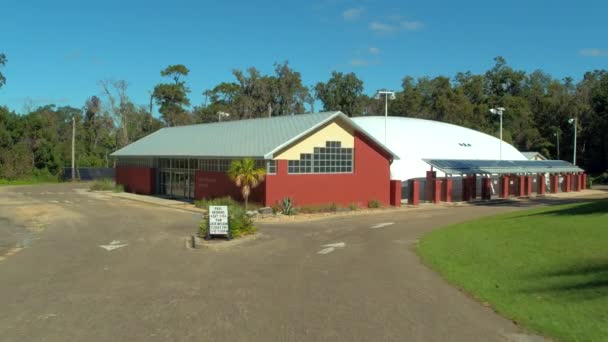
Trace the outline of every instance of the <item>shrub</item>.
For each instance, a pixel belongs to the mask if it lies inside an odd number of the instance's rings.
[[[314,213],[321,213],[336,212],[339,208],[337,204],[335,203],[328,203],[330,204],[311,205],[303,206],[298,208],[297,211],[299,213],[311,214]]]
[[[355,211],[358,210],[358,205],[355,203],[353,202],[349,204],[349,208],[351,211]]]
[[[116,184],[113,179],[101,179],[95,181],[91,184],[89,189],[92,191],[107,191],[122,192],[124,191],[124,187],[120,184]]]
[[[195,201],[195,205],[200,208],[208,208],[208,206],[213,205],[228,206],[229,224],[229,228],[231,237],[234,238],[254,233],[257,229],[255,228],[251,219],[246,213],[245,208],[238,202],[229,197],[216,198],[218,199],[206,200],[204,199]],[[198,231],[199,236],[204,237],[207,235],[209,227],[208,226],[208,213],[206,213],[201,221],[199,222]]]
[[[587,178],[591,180],[591,184],[608,184],[608,171],[607,171],[592,179],[590,178],[592,177]]]
[[[208,208],[208,206],[240,206],[240,203],[228,196],[219,198],[211,199],[202,199],[194,201],[194,205],[197,207],[202,208]]]
[[[373,199],[368,202],[368,208],[380,208],[381,206],[380,202],[378,200],[374,199]]]
[[[284,215],[293,215],[294,213],[293,203],[290,197],[285,197],[282,202],[281,205],[281,210]]]

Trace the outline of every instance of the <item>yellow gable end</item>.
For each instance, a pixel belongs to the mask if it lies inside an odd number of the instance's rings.
[[[326,147],[326,141],[337,141],[341,142],[341,147],[346,148],[354,148],[354,131],[349,127],[334,121],[299,141],[288,147],[284,150],[278,153],[274,159],[293,160],[300,160],[300,153],[313,153],[315,147]]]

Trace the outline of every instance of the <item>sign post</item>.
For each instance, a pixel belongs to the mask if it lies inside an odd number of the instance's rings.
[[[229,229],[228,206],[209,206],[208,212],[209,220],[209,227],[207,235],[207,239],[211,239],[213,235],[225,235],[229,241],[231,238]]]

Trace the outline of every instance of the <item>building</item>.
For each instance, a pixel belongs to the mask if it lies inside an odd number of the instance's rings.
[[[538,152],[533,151],[530,151],[526,152],[520,152],[529,160],[547,160],[547,158],[545,156]]]
[[[546,192],[582,191],[586,185],[586,176],[581,168],[564,161],[552,160],[530,160],[513,146],[494,137],[471,129],[437,121],[400,117],[367,116],[354,118],[353,121],[378,140],[382,142],[399,157],[391,165],[391,179],[402,180],[402,200],[415,204],[420,201],[437,202],[468,201],[478,199],[517,197],[526,197],[532,195],[542,195]]]
[[[385,118],[381,116],[367,116],[352,118],[358,125],[397,154],[400,158],[394,161],[391,167],[391,179],[406,180],[417,178],[425,178],[430,165],[424,159],[451,159],[474,160],[499,160],[502,147],[502,160],[528,160],[515,147],[490,135],[464,127],[436,121],[413,118],[399,117],[388,117],[386,128],[386,143],[384,139],[385,129]],[[438,176],[445,176],[440,170]]]
[[[183,198],[195,199],[228,196],[240,199],[240,191],[228,178],[226,172],[232,160],[246,158],[253,158],[260,167],[266,167],[267,173],[265,181],[252,191],[250,199],[270,206],[289,196],[297,205],[333,203],[344,205],[366,206],[369,201],[376,200],[385,205],[400,203],[401,181],[390,181],[390,165],[399,158],[378,140],[341,112],[321,113],[274,117],[164,128],[113,153],[117,159],[116,181],[124,186],[127,191],[144,194],[155,194]]]

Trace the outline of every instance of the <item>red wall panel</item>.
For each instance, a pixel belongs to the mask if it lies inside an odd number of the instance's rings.
[[[238,201],[243,201],[241,190],[230,179],[226,173],[222,172],[209,172],[198,170],[195,174],[195,199],[203,199],[201,198],[211,199],[221,197],[229,196]],[[264,203],[265,182],[261,182],[256,188],[252,189],[249,199],[250,202]]]
[[[127,192],[150,195],[154,193],[155,179],[155,168],[135,167],[130,167],[118,166],[115,170],[115,180],[117,184],[122,184]]]
[[[266,180],[266,205],[271,205],[281,201],[286,196],[290,197],[296,206],[329,203],[333,202],[345,206],[354,203],[360,206],[367,206],[368,201],[374,199],[385,205],[390,205],[390,157],[372,142],[359,134],[355,134],[354,154],[354,172],[350,174],[287,174],[287,160],[277,160],[277,174],[268,176]]]

